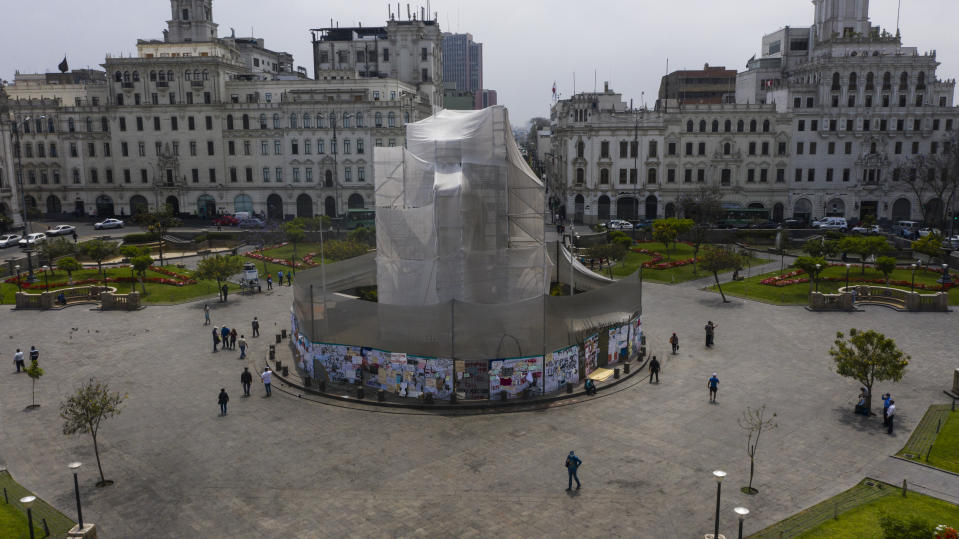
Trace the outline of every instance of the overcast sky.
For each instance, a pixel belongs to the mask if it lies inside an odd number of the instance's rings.
[[[701,68],[706,63],[742,70],[748,57],[759,53],[761,36],[784,26],[810,26],[814,12],[810,0],[471,0],[430,0],[443,31],[467,32],[484,45],[484,86],[498,91],[499,103],[509,107],[512,123],[518,126],[534,116],[547,116],[554,80],[562,97],[572,95],[574,71],[577,91],[593,90],[595,74],[598,90],[609,79],[611,87],[639,105],[644,91],[646,104],[653,104],[668,56],[670,69]],[[26,72],[53,71],[66,52],[71,68],[98,67],[107,53],[132,55],[137,38],[160,38],[171,13],[169,0],[34,0],[30,2],[4,2],[4,30],[0,35],[0,78],[12,80],[15,70]],[[360,23],[365,26],[384,25],[387,17],[387,2],[364,0],[214,0],[214,16],[223,37],[234,27],[238,36],[264,37],[268,48],[292,52],[297,66],[306,66],[313,77],[309,28],[329,26],[331,18],[343,27]],[[902,0],[901,26],[905,45],[938,52],[940,78],[952,79],[959,76],[959,40],[955,35],[959,11],[958,0]],[[871,22],[894,33],[898,0],[871,0]]]

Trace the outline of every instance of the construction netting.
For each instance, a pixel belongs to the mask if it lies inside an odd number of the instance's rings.
[[[501,304],[540,297],[548,291],[550,267],[544,244],[545,187],[524,161],[513,138],[506,108],[496,106],[478,111],[441,111],[427,119],[407,125],[407,148],[378,148],[374,160],[376,182],[375,195],[377,244],[377,280],[380,303],[396,305],[433,305],[452,300],[481,304]]]

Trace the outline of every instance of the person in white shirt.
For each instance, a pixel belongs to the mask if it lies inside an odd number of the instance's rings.
[[[263,382],[265,389],[266,393],[266,397],[271,397],[271,384],[272,372],[267,366],[261,374],[261,378]]]
[[[532,372],[533,371],[527,371],[526,377],[525,379],[527,383],[527,388],[531,391],[535,388],[534,385],[534,378]]]
[[[886,413],[888,434],[893,434],[893,425],[894,421],[895,409],[896,409],[894,400],[890,400],[890,403]]]
[[[25,370],[24,356],[23,352],[18,348],[14,356],[14,361],[17,371],[17,373],[21,372],[21,368]]]

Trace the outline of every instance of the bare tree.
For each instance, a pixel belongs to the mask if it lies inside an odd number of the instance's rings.
[[[706,241],[710,228],[722,214],[722,194],[717,186],[704,186],[694,192],[682,195],[677,201],[677,205],[683,217],[693,220],[694,224],[689,231],[689,238],[694,248],[694,259],[698,259],[699,250]],[[695,261],[693,268],[694,274],[699,270]]]
[[[934,143],[942,149],[935,153],[915,155],[900,162],[893,170],[893,180],[902,182],[916,198],[919,203],[922,219],[927,224],[941,226],[945,223],[947,213],[954,205],[959,187],[959,130],[945,139]]]
[[[769,417],[765,405],[762,405],[759,409],[753,409],[747,407],[742,416],[738,421],[740,427],[747,432],[747,453],[750,459],[750,469],[749,482],[747,486],[743,488],[743,492],[749,494],[754,494],[758,492],[752,485],[753,484],[755,457],[757,452],[759,440],[763,431],[775,429],[778,425],[775,420],[777,415],[774,411]]]

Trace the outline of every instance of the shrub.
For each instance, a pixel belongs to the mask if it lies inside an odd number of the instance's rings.
[[[331,261],[344,260],[365,254],[368,250],[368,246],[354,242],[338,240],[328,240],[324,246],[324,254],[326,259]]]
[[[628,249],[632,244],[632,239],[625,235],[621,235],[613,238],[611,243],[615,245],[621,246],[624,251]]]
[[[885,539],[926,539],[933,537],[936,531],[936,527],[932,524],[915,515],[901,518],[887,513],[882,513],[879,518],[879,523]]]
[[[152,234],[146,233],[132,233],[124,236],[123,240],[125,244],[141,244],[148,243],[156,241],[156,236]]]

